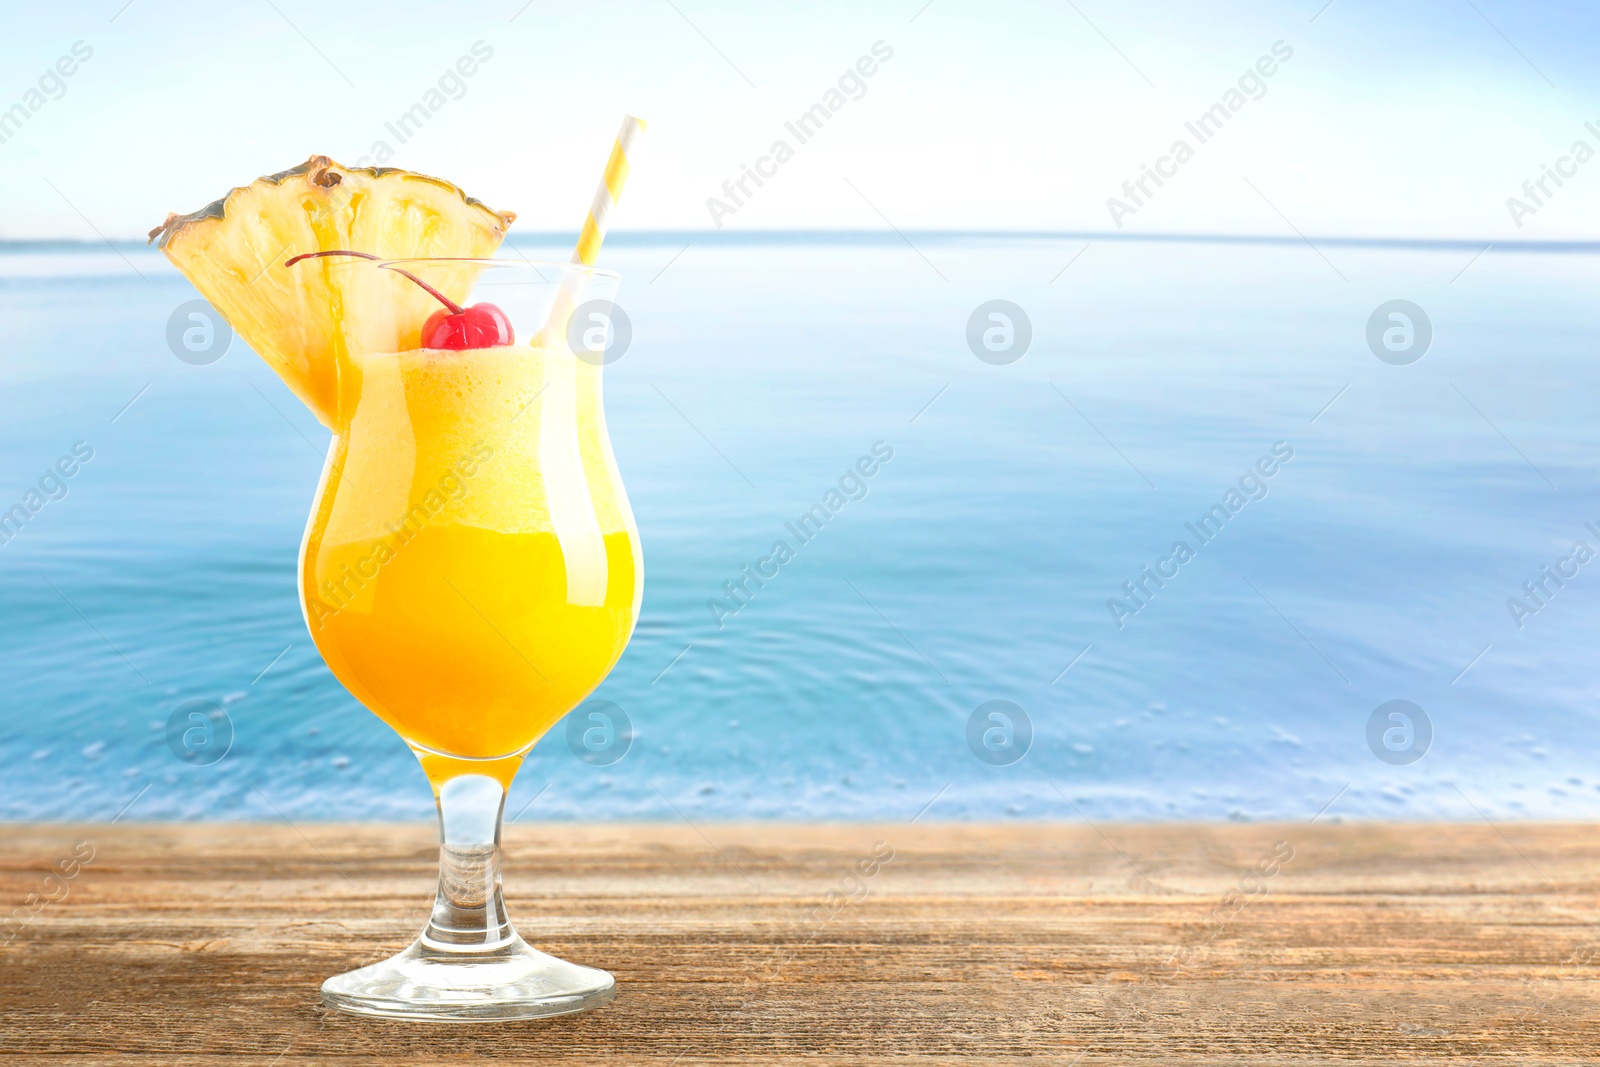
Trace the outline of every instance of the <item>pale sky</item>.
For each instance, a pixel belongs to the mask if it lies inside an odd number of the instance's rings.
[[[1250,4],[898,0],[892,3],[804,3],[787,7],[695,0],[452,3],[395,2],[99,0],[8,8],[0,17],[0,113],[20,103],[28,116],[0,145],[0,237],[140,237],[170,210],[191,211],[250,179],[322,152],[352,166],[385,141],[395,165],[447,177],[496,208],[519,212],[518,230],[576,230],[622,114],[632,112],[650,121],[614,227],[641,230],[712,228],[708,201],[782,139],[793,152],[721,222],[725,228],[1115,230],[1108,197],[1138,207],[1120,218],[1124,232],[1451,236],[1490,240],[1600,238],[1600,159],[1562,162],[1579,139],[1600,152],[1600,101],[1592,58],[1600,12],[1574,4],[1476,0],[1346,0]],[[1194,153],[1184,161],[1135,205],[1122,190],[1182,138]],[[1240,86],[1223,128],[1203,143],[1184,127]],[[803,143],[784,126],[837,89],[826,124]],[[438,106],[404,144],[387,127],[416,104]],[[1522,189],[1547,163],[1570,174],[1529,201]],[[1278,41],[1291,58],[1267,63],[1272,76],[1247,75]],[[1515,195],[1537,209],[1515,226],[1506,199]]]

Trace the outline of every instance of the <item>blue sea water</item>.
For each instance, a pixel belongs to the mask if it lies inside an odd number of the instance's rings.
[[[536,748],[515,785],[508,811],[528,820],[1069,819],[1329,819],[1590,819],[1600,812],[1600,562],[1577,565],[1574,541],[1599,550],[1600,378],[1594,369],[1600,260],[1591,250],[1479,252],[1480,244],[1247,243],[1035,236],[835,235],[733,241],[691,235],[607,246],[633,326],[632,348],[606,372],[609,423],[644,541],[644,611],[630,648],[596,695],[625,710],[632,746],[614,763],[579,760],[560,725]],[[0,819],[130,819],[384,819],[428,817],[429,790],[405,746],[334,681],[309,641],[295,595],[295,557],[328,435],[241,342],[211,366],[181,363],[166,345],[168,316],[195,291],[156,255],[143,249],[38,245],[0,249],[0,303],[9,335],[0,365],[0,511],[19,501],[74,446],[94,453],[0,550]],[[1434,333],[1421,361],[1392,366],[1367,346],[1368,317],[1394,298],[1422,306]],[[992,298],[1023,307],[1033,336],[1021,360],[994,366],[968,348],[968,317]],[[216,706],[232,746],[218,763],[183,763],[168,742],[168,719],[190,700]],[[787,529],[875,447],[893,455],[809,542]],[[997,699],[1022,709],[1032,737],[1020,760],[999,766],[968,742],[998,722],[974,711]],[[723,588],[782,539],[795,555],[735,613]],[[1368,740],[1373,712],[1391,699],[1416,704],[1409,754]],[[1240,506],[1208,541],[1188,528],[1244,480]],[[1178,572],[1136,602],[1123,589],[1148,565]],[[523,253],[562,259],[561,245],[533,240]],[[1578,569],[1557,587],[1540,568]]]

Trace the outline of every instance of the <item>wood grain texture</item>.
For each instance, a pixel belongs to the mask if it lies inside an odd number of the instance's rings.
[[[1,950],[0,1059],[20,1064],[101,1063],[189,1065],[529,1063],[678,1065],[763,1063],[1038,1064],[1583,1063],[1600,1057],[1596,891],[1600,873],[1600,827],[1543,825],[925,825],[687,826],[682,824],[510,827],[506,894],[524,937],[544,949],[615,973],[619,998],[598,1012],[540,1022],[455,1026],[367,1021],[324,1011],[317,996],[323,977],[392,954],[416,933],[431,891],[435,858],[432,827],[314,825],[0,825],[0,909],[28,908],[29,894],[65,897],[12,924]],[[858,885],[847,878],[884,841],[894,859]],[[46,880],[86,840],[95,854],[71,879]],[[1271,877],[1249,875],[1280,841],[1294,853]]]

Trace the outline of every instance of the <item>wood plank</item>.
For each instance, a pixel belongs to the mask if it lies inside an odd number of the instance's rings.
[[[431,826],[189,825],[0,826],[0,906],[23,906],[30,894],[66,895],[15,926],[5,945],[0,1057],[31,1065],[116,1059],[133,1064],[438,1064],[491,1058],[498,1063],[767,1064],[803,1057],[816,1064],[1110,1063],[1566,1063],[1591,1060],[1600,1035],[1595,894],[1600,877],[1600,827],[1537,824],[1197,825],[715,825],[696,830],[683,824],[512,826],[507,833],[508,901],[525,937],[553,953],[613,971],[619,998],[598,1012],[537,1022],[458,1027],[358,1019],[324,1011],[317,997],[322,978],[395,952],[416,933],[431,890],[435,852]],[[852,889],[846,876],[883,841],[895,856],[826,922],[825,894]],[[81,841],[94,857],[61,887],[45,880]],[[1277,843],[1281,862],[1272,877],[1250,878]]]

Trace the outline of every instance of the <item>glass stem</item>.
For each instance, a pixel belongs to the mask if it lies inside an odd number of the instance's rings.
[[[428,954],[457,956],[490,952],[506,947],[517,936],[506,914],[501,888],[500,833],[506,791],[499,781],[484,774],[465,774],[448,779],[436,789],[440,824],[440,871],[435,903],[420,942]]]

